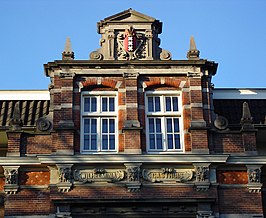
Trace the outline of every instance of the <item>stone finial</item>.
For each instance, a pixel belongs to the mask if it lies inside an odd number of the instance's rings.
[[[71,42],[69,37],[67,37],[65,45],[65,48],[63,52],[62,53],[62,60],[73,60],[74,58],[74,52],[72,51]]]
[[[243,103],[242,117],[240,123],[242,126],[242,130],[245,129],[252,129],[254,128],[252,124],[253,118],[252,119],[248,103],[246,102]]]
[[[191,36],[190,41],[190,48],[188,52],[187,53],[187,58],[190,60],[199,60],[199,56],[200,52],[196,47],[196,44],[193,36]]]
[[[14,130],[20,130],[22,125],[22,121],[20,115],[19,101],[18,103],[17,101],[14,107],[13,116],[10,122],[11,129]]]

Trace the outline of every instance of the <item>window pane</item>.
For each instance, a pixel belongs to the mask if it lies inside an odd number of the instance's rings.
[[[155,149],[155,139],[154,134],[150,134],[149,137],[149,143],[150,149]]]
[[[174,118],[174,132],[179,132],[179,119],[178,118]]]
[[[88,135],[84,135],[84,150],[89,150],[90,148],[89,149],[90,145],[89,147],[90,141],[90,136]]]
[[[173,97],[173,111],[178,111],[178,97]]]
[[[108,135],[102,135],[102,148],[103,150],[107,150],[108,148]]]
[[[90,112],[90,98],[84,98],[84,112]]]
[[[109,133],[115,133],[115,120],[113,119],[109,119]]]
[[[175,149],[180,149],[181,145],[180,147],[180,135],[178,134],[174,134],[175,142]]]
[[[91,150],[97,150],[97,136],[98,135],[95,134],[91,135]]]
[[[107,112],[107,107],[108,109],[107,104],[107,97],[103,97],[102,100],[102,110],[103,112]]]
[[[167,133],[172,133],[173,129],[172,131],[172,118],[167,118]]]
[[[165,99],[166,103],[165,101],[166,105],[166,109],[167,113],[169,111],[171,111],[171,97],[166,97]]]
[[[154,119],[153,118],[149,118],[149,131],[150,133],[154,133]]]
[[[115,111],[115,103],[113,102],[115,102],[113,97],[110,97],[109,100],[109,110],[110,112]]]
[[[115,150],[115,135],[110,135],[109,138],[109,144],[110,142],[109,146],[110,151],[111,150]]]
[[[91,119],[91,133],[97,133],[97,119]]]
[[[157,133],[161,133],[161,119],[157,118],[156,119],[156,131]]]
[[[102,119],[102,133],[108,133],[108,119]]]
[[[154,112],[153,101],[153,97],[148,97],[148,112]]]
[[[90,133],[90,119],[84,119],[84,133]]]
[[[160,106],[160,97],[155,97],[155,112],[161,111]]]
[[[162,134],[156,134],[156,141],[157,149],[162,149]]]
[[[173,135],[171,134],[167,134],[167,143],[168,149],[173,149]]]
[[[97,110],[97,98],[96,97],[92,97],[91,100],[91,112],[96,112]]]

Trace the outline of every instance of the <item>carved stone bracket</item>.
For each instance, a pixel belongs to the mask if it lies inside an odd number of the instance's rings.
[[[138,192],[141,186],[140,177],[141,174],[139,173],[141,172],[140,167],[143,164],[141,163],[125,163],[124,166],[125,164],[127,175],[127,181],[126,185],[128,189],[128,191],[133,192]]]
[[[197,191],[207,191],[209,189],[210,185],[210,171],[209,169],[210,163],[204,163],[200,164],[198,163],[194,163],[196,174],[196,181],[195,183]]]
[[[57,165],[58,173],[58,180],[59,182],[57,183],[58,191],[61,192],[69,192],[72,186],[72,177],[71,166],[72,168],[73,164],[59,164]]]
[[[18,190],[19,186],[18,185],[18,170],[20,166],[3,166],[4,170],[5,182],[4,190],[6,194],[16,194]]]
[[[247,186],[249,190],[249,192],[254,192],[256,193],[261,191],[262,184],[261,181],[261,165],[247,165],[248,179],[248,184]]]

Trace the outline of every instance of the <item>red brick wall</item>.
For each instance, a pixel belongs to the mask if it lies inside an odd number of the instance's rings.
[[[241,134],[229,134],[231,133],[226,134],[222,134],[216,133],[214,136],[214,142],[213,140],[214,147],[214,151],[218,153],[239,153],[244,152],[244,148]]]
[[[18,153],[20,152],[21,136],[21,132],[7,132],[8,142],[8,146],[7,151],[11,153],[16,152],[14,153]]]
[[[52,136],[50,135],[37,135],[33,136],[30,136],[26,137],[26,153],[29,154],[51,154],[54,150],[55,152],[55,147],[52,140]]]
[[[230,188],[226,189],[220,188],[219,191],[219,197],[220,213],[225,214],[261,214],[263,213],[262,206],[262,202],[261,193],[249,193],[248,189],[245,187],[243,188]]]
[[[7,195],[5,201],[5,216],[6,216],[13,215],[11,216],[20,215],[46,215],[50,214],[51,207],[50,204],[49,194],[49,190],[40,190],[26,189],[22,189],[24,190],[20,190],[17,194],[13,195]]]

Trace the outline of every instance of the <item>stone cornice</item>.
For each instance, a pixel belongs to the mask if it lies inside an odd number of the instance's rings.
[[[189,163],[187,164],[196,163],[215,163],[238,164],[248,164],[252,165],[257,164],[266,164],[266,156],[231,156],[228,154],[219,154],[215,155],[203,154],[148,154],[141,155],[125,154],[117,154],[113,155],[109,154],[87,154],[85,155],[78,155],[68,156],[42,155],[35,157],[1,157],[0,162],[0,166],[14,166],[50,164],[72,164],[109,163],[133,163],[154,164],[158,163],[173,164]]]
[[[252,164],[250,165],[255,164],[266,164],[266,156],[232,156],[228,158],[227,163],[230,164]]]
[[[31,165],[39,165],[42,163],[36,158],[38,157],[20,157],[13,156],[9,157],[1,157],[0,160],[0,165],[3,166],[14,166]]]
[[[57,68],[69,66],[74,67],[79,67],[95,69],[117,69],[122,68],[127,69],[150,68],[160,68],[165,69],[180,66],[195,66],[202,67],[209,70],[211,75],[215,75],[218,65],[217,63],[203,59],[198,60],[169,60],[165,61],[157,60],[150,61],[150,60],[122,61],[116,60],[64,60],[56,60],[53,62],[49,62],[46,64],[44,64],[45,75],[49,77],[49,70]]]
[[[229,155],[210,155],[188,154],[172,154],[166,155],[168,154],[150,155],[143,155],[121,154],[112,155],[108,154],[99,154],[97,155],[94,154],[90,155],[86,155],[64,156],[37,156],[41,163],[49,164],[62,163],[68,164],[95,163],[140,163],[169,163],[173,164],[184,163],[226,163],[227,159]]]

